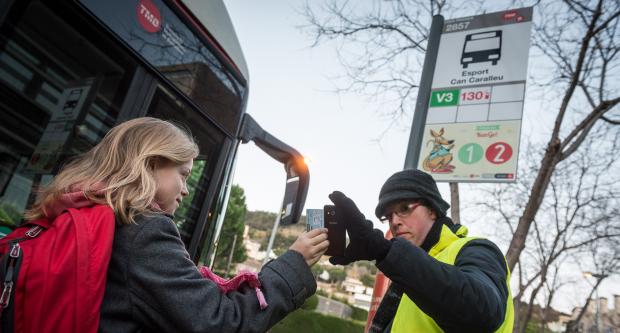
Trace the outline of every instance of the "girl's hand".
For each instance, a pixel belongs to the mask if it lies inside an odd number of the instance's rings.
[[[309,267],[310,266],[314,265],[320,258],[327,249],[329,245],[329,241],[327,239],[327,228],[312,229],[311,231],[302,233],[290,247],[289,249],[300,253],[304,258]]]

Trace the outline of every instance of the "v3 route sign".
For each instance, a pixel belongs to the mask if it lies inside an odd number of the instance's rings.
[[[430,105],[431,107],[450,106],[457,105],[458,99],[459,90],[441,90],[432,92]]]
[[[437,181],[460,182],[512,182],[516,180],[519,145],[533,10],[529,7],[444,21],[438,50],[418,163],[418,168],[430,173]]]

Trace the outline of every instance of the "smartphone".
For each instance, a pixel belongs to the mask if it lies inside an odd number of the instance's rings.
[[[343,222],[338,220],[336,208],[334,205],[325,205],[323,210],[324,214],[324,224],[328,231],[328,240],[330,244],[325,254],[329,256],[343,256],[345,251],[346,243],[346,230],[345,226]]]

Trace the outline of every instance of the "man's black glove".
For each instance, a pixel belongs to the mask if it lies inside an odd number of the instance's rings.
[[[384,258],[391,246],[391,242],[385,239],[383,233],[377,229],[373,229],[373,225],[359,210],[352,200],[339,191],[334,191],[329,197],[336,207],[337,220],[344,222],[350,240],[349,244],[346,248],[343,256],[334,256],[330,258],[330,262],[335,265],[347,265],[358,260],[380,260]]]

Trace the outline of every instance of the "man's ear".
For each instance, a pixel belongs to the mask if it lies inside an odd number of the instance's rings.
[[[429,216],[430,216],[432,220],[436,220],[437,219],[437,215],[433,209],[432,208],[428,208],[429,212]]]

